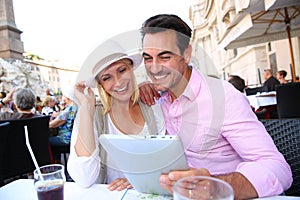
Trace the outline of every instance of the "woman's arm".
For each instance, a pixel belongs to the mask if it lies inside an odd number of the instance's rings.
[[[96,146],[96,148],[93,153],[89,156],[79,156],[76,151],[75,146],[77,142],[78,134],[78,130],[80,122],[81,117],[80,116],[80,112],[78,112],[74,121],[74,123],[70,144],[70,154],[69,159],[67,165],[69,174],[76,183],[82,187],[90,187],[92,184],[97,183],[101,183],[97,181],[99,176],[100,170],[100,159],[98,146]],[[96,139],[96,134],[95,137]]]
[[[13,88],[6,96],[6,97],[1,100],[0,107],[1,108],[5,105],[9,103],[9,102],[13,100],[13,93],[15,92],[15,88]]]
[[[79,110],[80,114],[80,122],[79,124],[77,140],[75,144],[75,149],[78,156],[89,156],[93,153],[96,148],[96,143],[94,135],[94,130],[93,126],[95,109],[95,97],[93,91],[89,88],[87,88],[87,92],[85,92],[86,88],[85,84],[81,83],[77,83],[75,87],[75,91],[74,92],[75,96],[78,100],[80,108]]]
[[[57,117],[58,118],[56,118],[49,123],[49,128],[56,128],[66,123],[66,121],[64,120],[62,120]]]
[[[76,84],[74,94],[78,101],[79,106],[79,110],[75,119],[71,139],[71,145],[70,155],[68,163],[68,169],[69,173],[74,181],[83,187],[89,187],[97,181],[99,176],[100,170],[100,161],[99,150],[97,146],[97,134],[94,129],[93,122],[94,124],[95,102],[95,97],[91,89],[88,89],[88,93],[86,95],[84,91],[86,87],[84,84],[80,83]]]

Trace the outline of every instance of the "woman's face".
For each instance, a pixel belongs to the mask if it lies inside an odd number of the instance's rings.
[[[98,74],[97,79],[98,79],[98,83],[101,84],[105,91],[115,99],[122,101],[126,101],[130,99],[133,93],[136,86],[133,72],[132,70],[133,66],[131,61],[127,59],[123,59],[111,64]]]
[[[276,74],[276,78],[279,79],[281,79],[282,78],[280,74],[277,72]]]
[[[70,99],[63,95],[62,98],[61,103],[62,101],[63,105],[69,105],[71,101]]]

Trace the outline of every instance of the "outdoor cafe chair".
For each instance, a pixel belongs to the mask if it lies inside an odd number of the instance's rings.
[[[9,124],[11,123],[7,122],[3,122],[5,123],[0,123],[0,142],[2,141],[6,141],[8,134],[9,128]],[[4,152],[5,148],[4,145],[0,145],[0,187],[4,185],[4,180],[2,171],[3,171],[4,156]]]
[[[52,154],[55,155],[63,155],[64,163],[63,163],[65,167],[65,174],[68,182],[69,181],[73,181],[70,177],[68,172],[67,169],[68,156],[70,153],[70,142],[68,145],[62,146],[51,146]]]
[[[276,93],[277,107],[278,117],[281,118],[300,118],[300,83],[288,83],[290,84],[285,84],[277,85],[276,88]]]
[[[266,129],[272,138],[279,151],[281,152],[290,166],[292,171],[293,177],[293,182],[291,186],[285,193],[287,195],[296,196],[300,196],[300,118],[296,118],[292,119],[278,119],[260,120],[264,125]]]
[[[34,172],[35,167],[33,161],[26,145],[25,134],[24,126],[26,125],[28,129],[28,134],[31,147],[36,158],[37,162],[40,166],[42,165],[51,164],[51,160],[50,155],[48,138],[49,136],[49,122],[50,116],[40,116],[36,117],[23,119],[6,120],[4,121],[9,123],[8,135],[5,140],[0,140],[1,151],[0,154],[1,156],[3,153],[3,162],[1,162],[2,168],[0,176],[4,179],[6,179],[20,176],[21,177],[25,174]]]

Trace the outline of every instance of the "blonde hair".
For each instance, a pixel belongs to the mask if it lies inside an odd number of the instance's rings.
[[[105,91],[105,90],[99,82],[98,77],[99,73],[96,77],[98,91],[101,103],[102,103],[103,109],[103,115],[107,114],[110,110],[112,106],[112,96]],[[139,91],[135,76],[133,76],[135,89],[134,90],[133,95],[132,93],[131,99],[133,102],[133,104],[137,103],[139,98]],[[131,60],[129,59],[127,59],[131,61],[131,66],[133,66],[133,64]],[[121,60],[115,61],[118,62],[119,62],[123,60],[122,58]]]
[[[42,106],[48,106],[51,101],[55,101],[54,100],[52,96],[47,96],[43,99]]]

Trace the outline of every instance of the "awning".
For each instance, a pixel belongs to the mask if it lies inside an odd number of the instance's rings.
[[[286,7],[298,5],[300,4],[299,0],[264,0],[265,10],[274,10],[274,9]]]
[[[300,0],[265,0],[263,5],[255,0],[253,0],[249,8],[243,8],[241,12],[240,6],[238,7],[237,14],[230,25],[225,33],[219,43],[219,48],[231,49],[251,45],[262,43],[265,43],[277,40],[285,39],[289,40],[292,68],[292,77],[295,82],[296,77],[295,74],[294,59],[293,55],[292,50],[291,38],[300,36]],[[256,1],[258,4],[254,8],[253,5]],[[260,6],[261,10],[257,11]]]
[[[283,9],[274,9],[276,10],[261,11],[253,13],[246,13],[237,23],[234,19],[235,24],[229,26],[219,44],[220,48],[230,49],[252,45],[256,44],[269,42],[288,38],[285,25],[283,16],[281,16],[285,14]],[[289,16],[292,16],[294,20],[291,23],[291,29],[290,31],[291,37],[295,37],[300,36],[300,1],[298,1],[299,6],[292,6],[288,8],[288,12]]]

